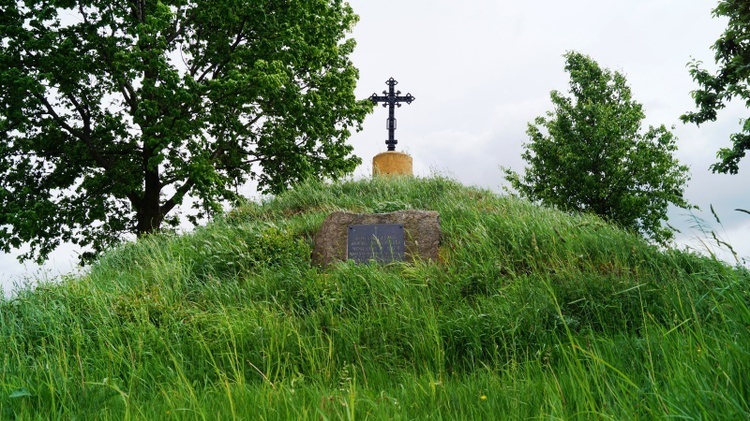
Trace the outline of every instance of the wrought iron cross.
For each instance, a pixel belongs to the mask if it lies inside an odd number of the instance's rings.
[[[386,141],[388,151],[395,151],[395,146],[398,142],[395,138],[396,120],[394,111],[395,107],[401,107],[401,102],[405,102],[409,104],[416,99],[409,93],[405,96],[400,96],[401,91],[395,91],[395,85],[399,83],[391,77],[386,83],[389,87],[389,91],[383,91],[383,95],[379,96],[375,93],[368,98],[375,104],[382,102],[384,107],[389,107],[389,116],[386,127],[389,133],[389,137]]]

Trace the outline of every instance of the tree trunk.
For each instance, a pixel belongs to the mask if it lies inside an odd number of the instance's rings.
[[[140,237],[158,231],[164,218],[160,206],[160,196],[161,184],[159,178],[158,168],[151,170],[145,169],[145,187],[142,200],[139,207],[136,212],[137,214],[137,236]]]

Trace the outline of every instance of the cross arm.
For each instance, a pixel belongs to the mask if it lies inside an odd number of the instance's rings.
[[[408,104],[409,104],[415,100],[416,98],[409,93],[408,92],[406,96],[396,96],[395,99],[396,102],[405,102]]]
[[[371,101],[375,103],[380,102],[389,102],[389,97],[387,96],[379,96],[376,94],[372,94],[369,98]]]
[[[369,98],[373,103],[383,102],[385,106],[390,103],[397,104],[401,102],[405,102],[405,103],[409,104],[415,100],[415,97],[408,93],[406,96],[381,96],[376,94],[372,94]]]

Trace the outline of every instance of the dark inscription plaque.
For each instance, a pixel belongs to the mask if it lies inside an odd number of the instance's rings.
[[[403,261],[405,250],[404,227],[402,224],[377,224],[373,225],[350,225],[348,228],[348,244],[347,255],[348,259],[353,260],[357,263],[365,263],[371,260],[375,260],[380,263],[386,263],[394,261]]]

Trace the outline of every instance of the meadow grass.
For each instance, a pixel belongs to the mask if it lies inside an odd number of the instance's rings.
[[[189,235],[157,235],[119,248],[103,256],[87,274],[18,291],[14,297],[0,301],[0,418],[7,419],[532,419],[741,419],[750,417],[750,332],[750,275],[747,270],[684,251],[657,248],[592,216],[569,215],[437,177],[425,179],[367,180],[331,184],[309,183],[261,203],[241,207]],[[310,265],[313,235],[331,211],[381,212],[414,208],[440,211],[443,236],[438,262],[396,263],[387,265],[342,263],[324,270]]]

